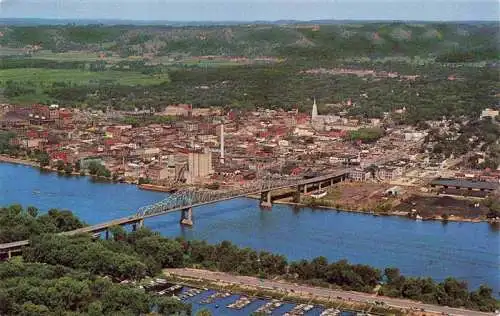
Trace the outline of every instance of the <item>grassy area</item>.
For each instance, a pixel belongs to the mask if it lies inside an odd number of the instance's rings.
[[[14,104],[25,105],[30,105],[36,103],[49,103],[50,97],[42,92],[37,93],[22,95],[17,97],[9,98],[8,101]]]
[[[59,53],[55,53],[48,50],[42,50],[44,51],[39,51],[33,54],[33,58],[51,60],[64,62],[67,61],[94,61],[101,60],[99,54],[95,52],[83,51],[72,51]],[[103,60],[110,61],[117,61],[126,60],[126,59],[118,57],[107,57]]]
[[[169,80],[168,74],[154,75],[147,75],[136,72],[104,71],[105,72],[91,72],[72,69],[48,69],[24,68],[22,69],[12,69],[0,70],[0,81],[5,81],[9,80],[18,81],[29,81],[37,83],[64,82],[70,82],[78,84],[84,84],[102,81],[110,81],[118,84],[127,85],[150,85],[159,84]]]

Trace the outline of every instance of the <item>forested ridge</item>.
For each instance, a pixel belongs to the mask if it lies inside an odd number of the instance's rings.
[[[124,280],[138,280],[161,273],[161,268],[193,267],[268,278],[277,277],[317,285],[367,292],[372,292],[376,286],[381,284],[378,294],[417,300],[428,303],[488,311],[493,311],[499,307],[499,303],[493,296],[492,289],[482,285],[477,291],[468,292],[467,283],[451,278],[439,283],[429,278],[402,277],[397,268],[388,268],[382,271],[367,265],[349,263],[344,260],[329,263],[325,257],[289,262],[284,256],[245,248],[240,248],[228,241],[213,245],[200,241],[187,241],[181,238],[169,239],[147,229],[129,233],[118,227],[111,229],[113,238],[109,240],[94,240],[88,235],[70,237],[62,235],[30,233],[30,246],[23,250],[22,261],[16,258],[0,265],[0,287],[0,314],[28,314],[34,310],[40,311],[41,315],[56,311],[71,311],[79,313],[91,313],[95,315],[109,314],[116,311],[126,313],[148,312],[152,305],[159,305],[163,308],[174,308],[179,311],[186,311],[189,307],[182,304],[173,305],[172,301],[149,296],[144,293],[136,295],[137,289],[115,283]],[[2,229],[7,225],[13,225],[16,218],[5,214],[18,213],[19,207],[14,205],[0,209],[0,214],[3,218]],[[55,288],[48,291],[36,291],[40,287]],[[21,213],[28,213],[28,209],[21,209]]]
[[[0,27],[2,49],[6,51],[0,61],[0,84],[5,99],[20,104],[43,103],[105,110],[109,108],[128,110],[151,107],[160,110],[169,104],[190,103],[197,107],[220,106],[245,109],[261,107],[309,110],[313,96],[317,99],[322,113],[333,111],[326,104],[344,103],[350,98],[355,106],[348,109],[351,115],[361,117],[382,117],[383,113],[406,107],[407,111],[402,120],[409,123],[445,117],[477,117],[482,109],[498,104],[498,23],[429,23],[415,24],[395,23],[362,23],[331,25],[272,25],[187,27],[75,25],[25,27],[9,26]],[[342,74],[331,70],[344,69],[391,73],[396,76]],[[256,62],[260,58],[267,61]]]
[[[393,22],[361,23],[332,24],[276,25],[188,26],[80,25],[60,25],[16,26],[6,25],[0,28],[3,34],[0,40],[1,45],[11,48],[20,48],[30,45],[36,45],[53,52],[80,51],[84,50],[91,51],[116,53],[123,57],[134,56],[150,53],[157,55],[168,55],[174,53],[192,55],[263,56],[294,56],[324,54],[333,49],[336,56],[385,56],[389,55],[412,56],[435,56],[445,61],[494,59],[498,57],[496,41],[498,34],[498,23],[491,22],[477,23],[411,23]]]

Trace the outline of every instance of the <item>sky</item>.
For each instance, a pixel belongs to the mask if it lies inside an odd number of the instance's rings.
[[[287,19],[302,20],[328,19],[343,20],[410,20],[445,21],[498,20],[500,13],[500,0],[0,0],[0,18],[29,18],[94,19],[151,20],[190,21],[249,21],[262,20],[271,21]]]

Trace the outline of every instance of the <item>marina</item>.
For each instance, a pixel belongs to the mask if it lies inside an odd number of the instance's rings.
[[[282,254],[290,260],[310,259],[322,255],[332,261],[346,259],[350,262],[370,265],[382,269],[390,266],[399,268],[403,275],[429,277],[441,282],[449,275],[467,282],[471,289],[477,289],[480,284],[486,284],[493,288],[494,293],[500,292],[500,276],[498,272],[498,259],[500,252],[498,246],[499,228],[485,223],[471,223],[416,221],[398,217],[375,216],[309,208],[295,208],[291,206],[274,204],[271,210],[262,211],[257,200],[243,198],[235,200],[194,208],[195,224],[192,228],[180,227],[178,214],[170,214],[145,221],[146,227],[165,236],[173,238],[181,237],[190,240],[205,240],[210,243],[218,243],[226,239],[238,246]],[[72,210],[77,216],[90,225],[130,215],[141,207],[165,199],[166,193],[142,190],[133,185],[95,182],[85,177],[71,177],[48,173],[27,166],[0,163],[0,206],[18,203],[24,206],[36,206],[42,214],[52,208]]]
[[[322,316],[337,316],[341,314],[341,311],[337,309],[333,308],[328,308],[330,309],[326,309],[319,315]]]
[[[244,308],[250,304],[253,300],[245,296],[242,296],[235,302],[227,305],[228,308],[237,309],[239,310]]]
[[[329,308],[307,304],[299,304],[289,301],[283,301],[275,299],[253,297],[232,293],[215,291],[210,289],[200,289],[183,287],[181,293],[175,297],[182,301],[193,305],[193,312],[202,309],[209,309],[215,315],[225,315],[229,316],[238,315],[249,315],[252,313],[263,313],[267,315],[286,316],[306,315],[311,316],[354,316],[358,313],[350,311],[341,311],[337,309]],[[364,314],[367,315],[376,315],[374,314]]]
[[[259,309],[256,310],[256,312],[262,312],[266,314],[272,314],[274,310],[282,306],[283,304],[284,303],[278,300],[272,300],[259,308]]]
[[[159,296],[163,296],[172,297],[180,301],[192,304],[194,313],[198,310],[207,308],[212,311],[214,315],[248,315],[252,313],[263,313],[267,315],[294,316],[300,315],[323,316],[335,316],[342,315],[349,316],[358,314],[348,311],[341,311],[337,309],[329,308],[307,304],[298,304],[291,301],[267,298],[263,297],[253,297],[241,294],[217,291],[206,288],[202,288],[190,287],[179,284],[174,284],[164,279],[158,278],[147,281],[144,285],[139,285],[134,282],[131,283],[148,292],[152,292]],[[129,283],[127,280],[121,283]]]
[[[221,292],[217,292],[213,294],[201,301],[200,303],[205,304],[210,304],[217,300],[217,299],[226,298],[230,296],[231,296],[231,294],[227,292],[223,293]]]
[[[293,316],[304,315],[308,312],[314,308],[314,306],[313,305],[305,304],[298,304],[300,305],[296,305],[291,311],[284,314],[284,316]]]

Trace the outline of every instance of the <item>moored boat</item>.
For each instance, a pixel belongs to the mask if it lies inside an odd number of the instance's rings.
[[[316,199],[322,198],[326,196],[327,195],[327,191],[325,190],[321,190],[311,193],[311,197],[315,198]]]

